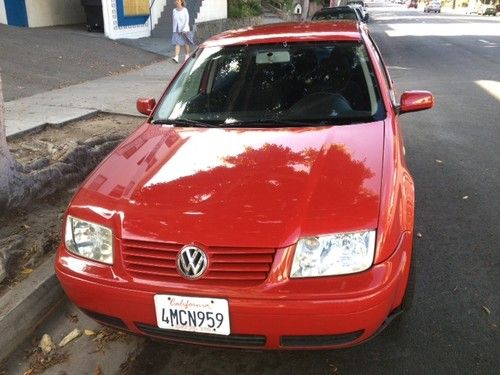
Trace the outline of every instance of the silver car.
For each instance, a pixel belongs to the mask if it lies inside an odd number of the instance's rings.
[[[429,12],[440,13],[441,11],[441,5],[440,1],[433,0],[425,5],[424,10],[424,12],[431,13]]]

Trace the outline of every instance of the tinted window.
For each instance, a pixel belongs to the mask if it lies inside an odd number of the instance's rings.
[[[180,119],[203,121],[224,126],[236,123],[248,123],[268,120],[297,121],[312,123],[340,123],[366,122],[382,119],[385,115],[376,80],[364,45],[352,42],[330,43],[288,44],[206,48],[186,65],[155,113],[155,120]]]
[[[344,19],[357,20],[357,17],[354,9],[348,9],[346,10],[333,11],[323,12],[319,12],[313,15],[312,20],[315,21],[323,20],[340,19]]]

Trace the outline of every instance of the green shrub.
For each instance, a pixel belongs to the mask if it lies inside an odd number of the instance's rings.
[[[228,18],[241,18],[258,16],[262,13],[260,0],[228,0]]]
[[[273,5],[273,6],[283,10],[291,10],[294,0],[268,0],[271,5]]]

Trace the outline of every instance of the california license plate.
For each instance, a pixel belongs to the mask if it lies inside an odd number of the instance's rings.
[[[189,297],[173,295],[155,295],[154,298],[157,322],[159,328],[202,333],[225,335],[230,335],[230,326],[228,300],[223,299],[209,298]]]

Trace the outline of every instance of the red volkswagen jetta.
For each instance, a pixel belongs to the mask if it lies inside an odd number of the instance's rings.
[[[330,22],[277,24],[226,32],[203,43],[180,69],[157,104],[154,99],[139,99],[138,110],[149,116],[146,122],[113,151],[85,181],[68,207],[56,264],[56,272],[69,298],[87,314],[104,324],[152,337],[211,345],[276,349],[344,347],[360,343],[374,335],[404,308],[404,299],[410,273],[414,219],[414,183],[406,165],[398,114],[432,108],[433,98],[429,92],[405,92],[397,104],[391,82],[378,51],[367,31],[355,22]]]

